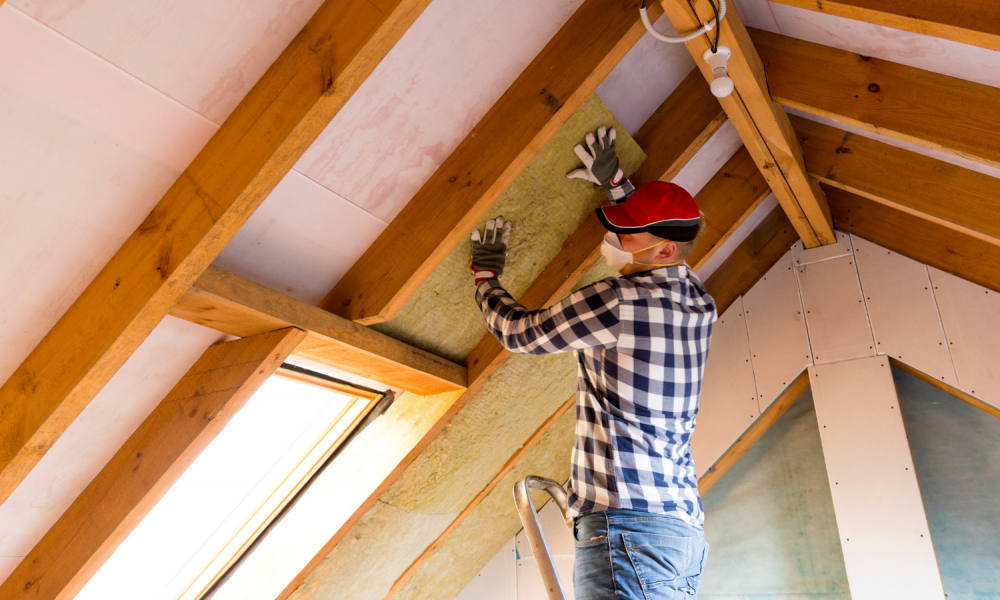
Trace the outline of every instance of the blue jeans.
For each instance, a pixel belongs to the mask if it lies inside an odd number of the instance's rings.
[[[675,518],[624,509],[606,510],[576,518],[574,584],[576,600],[689,600],[696,597],[708,552],[708,545],[702,532]]]

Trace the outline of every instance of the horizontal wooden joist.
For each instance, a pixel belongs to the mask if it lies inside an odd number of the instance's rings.
[[[301,330],[291,328],[212,345],[206,351],[38,543],[0,587],[0,599],[55,600],[74,597],[87,583],[253,394],[275,371],[305,336]]]
[[[870,241],[915,260],[947,272],[992,290],[1000,292],[1000,247],[913,214],[841,189],[824,184],[837,228]]]
[[[636,0],[586,0],[525,70],[320,304],[326,310],[367,325],[390,319],[444,259],[469,232],[505,190],[644,34]]]
[[[988,243],[1000,246],[1000,180],[983,174],[803,118],[792,116],[792,122],[800,139],[810,174],[822,182],[885,204],[952,229],[961,234],[976,237]]]
[[[751,30],[751,36],[764,65],[772,97],[785,106],[839,121],[870,131],[944,152],[995,167],[1000,167],[1000,138],[995,134],[1000,127],[1000,89],[891,62],[759,30]]]
[[[728,72],[736,87],[736,91],[719,100],[774,194],[808,248],[836,242],[826,201],[816,181],[808,176],[800,148],[784,109],[772,100],[760,59],[734,4],[730,1],[727,14],[718,31],[721,44],[730,48],[732,55],[728,62]],[[691,31],[714,19],[714,11],[709,0],[660,0],[676,31]],[[710,66],[703,59],[703,54],[713,46],[716,30],[710,35],[701,35],[685,44],[706,80],[711,81],[714,77]]]
[[[210,266],[171,310],[171,315],[226,333],[242,337],[291,326],[305,330],[308,336],[296,349],[295,354],[398,388],[422,395],[465,389],[468,377],[465,367],[411,346],[368,328],[260,285],[217,267]]]
[[[1000,3],[990,0],[770,0],[778,3],[894,28],[1000,51]]]
[[[1,504],[144,340],[286,174],[428,4],[430,0],[386,0],[375,5],[368,0],[327,0],[243,99],[146,218],[0,389],[0,500]]]

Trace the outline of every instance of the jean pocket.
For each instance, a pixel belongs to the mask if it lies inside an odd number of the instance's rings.
[[[607,535],[594,537],[588,540],[581,541],[577,540],[574,541],[576,548],[586,548],[603,544],[607,544],[607,536]]]
[[[675,585],[689,562],[691,545],[691,539],[686,537],[676,537],[652,534],[630,532],[622,534],[626,551],[638,578],[640,585],[644,592],[666,586]]]

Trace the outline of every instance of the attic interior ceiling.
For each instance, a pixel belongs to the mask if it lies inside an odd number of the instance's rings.
[[[492,350],[473,308],[463,240],[473,225],[497,214],[516,216],[508,284],[540,306],[553,296],[610,274],[588,249],[563,242],[592,243],[586,219],[601,194],[562,177],[575,163],[570,147],[597,123],[617,123],[623,164],[640,179],[672,179],[697,196],[718,231],[696,266],[713,294],[730,304],[747,291],[799,237],[743,147],[738,130],[710,96],[693,107],[683,105],[706,88],[688,49],[644,36],[633,7],[605,0],[510,0],[501,9],[487,1],[415,0],[344,4],[376,6],[388,25],[363,10],[347,14],[317,0],[126,2],[119,0],[0,0],[0,282],[0,415],[7,421],[38,394],[68,399],[52,417],[56,433],[27,454],[6,428],[0,491],[0,580],[8,578],[212,344],[290,327],[308,330],[291,360],[377,390],[394,389],[398,400],[380,427],[422,415],[377,483],[315,529],[316,540],[286,565],[273,591],[239,571],[215,597],[322,597],[336,582],[360,534],[388,557],[352,597],[440,597],[457,594],[492,554],[462,564],[445,588],[434,587],[432,573],[451,568],[464,547],[457,540],[485,537],[513,524],[490,523],[488,508],[502,504],[515,474],[565,467],[569,427],[553,417],[573,395],[572,365],[559,359],[524,363]],[[1000,153],[995,134],[1000,105],[1000,30],[961,42],[821,12],[811,2],[733,0],[762,56],[775,100],[786,106],[805,153],[805,168],[823,184],[836,227],[994,291],[1000,289],[1000,226],[996,225]],[[287,80],[317,96],[314,104],[290,107],[269,139],[270,155],[211,146],[264,105],[257,83],[282,73],[282,53],[316,14],[316,27],[364,22],[354,35],[383,40],[357,57],[336,58],[339,79],[328,95],[314,85],[312,62]],[[383,231],[437,212],[457,223],[444,241],[412,228],[414,276],[391,297],[400,309],[363,327],[318,309],[356,264],[389,266],[406,255],[407,242],[379,242]],[[212,220],[249,218],[229,233],[206,226],[201,247],[148,216],[162,199],[184,194],[185,170],[205,180]],[[545,88],[561,94],[556,103],[515,123],[495,119],[517,114],[514,91],[536,84],[536,59],[552,41],[598,48],[589,55],[560,56],[561,74]],[[45,346],[75,302],[103,314],[150,311],[160,315],[122,324],[124,334]],[[452,196],[427,196],[464,149],[475,147],[479,130],[495,137],[496,151],[463,158],[493,178],[488,191],[455,192],[464,212],[442,210]],[[796,51],[844,65],[845,78],[879,76],[881,82],[854,81],[870,95],[847,102],[806,76],[781,77],[799,66]],[[137,230],[177,236],[176,244],[115,258]],[[604,45],[576,40],[563,27],[585,14],[608,15],[607,25],[589,23]],[[924,185],[892,184],[870,164],[918,164],[915,154],[929,159],[908,176]],[[77,387],[56,389],[89,351],[124,362],[82,366]],[[130,267],[91,296],[85,290],[113,258]],[[250,556],[288,555],[273,537]],[[842,51],[843,57],[812,46],[786,51],[795,39]],[[412,526],[415,538],[397,541],[386,532]],[[111,291],[152,289],[144,302]],[[565,254],[574,261],[566,273],[555,268]],[[526,412],[514,401],[529,396],[535,409]],[[661,31],[672,27],[667,14],[655,23]],[[852,3],[832,2],[834,14]]]

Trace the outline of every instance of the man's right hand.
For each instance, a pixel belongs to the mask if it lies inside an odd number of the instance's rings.
[[[604,125],[597,129],[596,135],[588,132],[585,139],[587,147],[578,144],[574,147],[574,151],[585,166],[570,172],[566,177],[584,179],[604,187],[613,204],[622,202],[635,190],[621,170],[615,148],[616,132],[613,127],[609,132]]]

